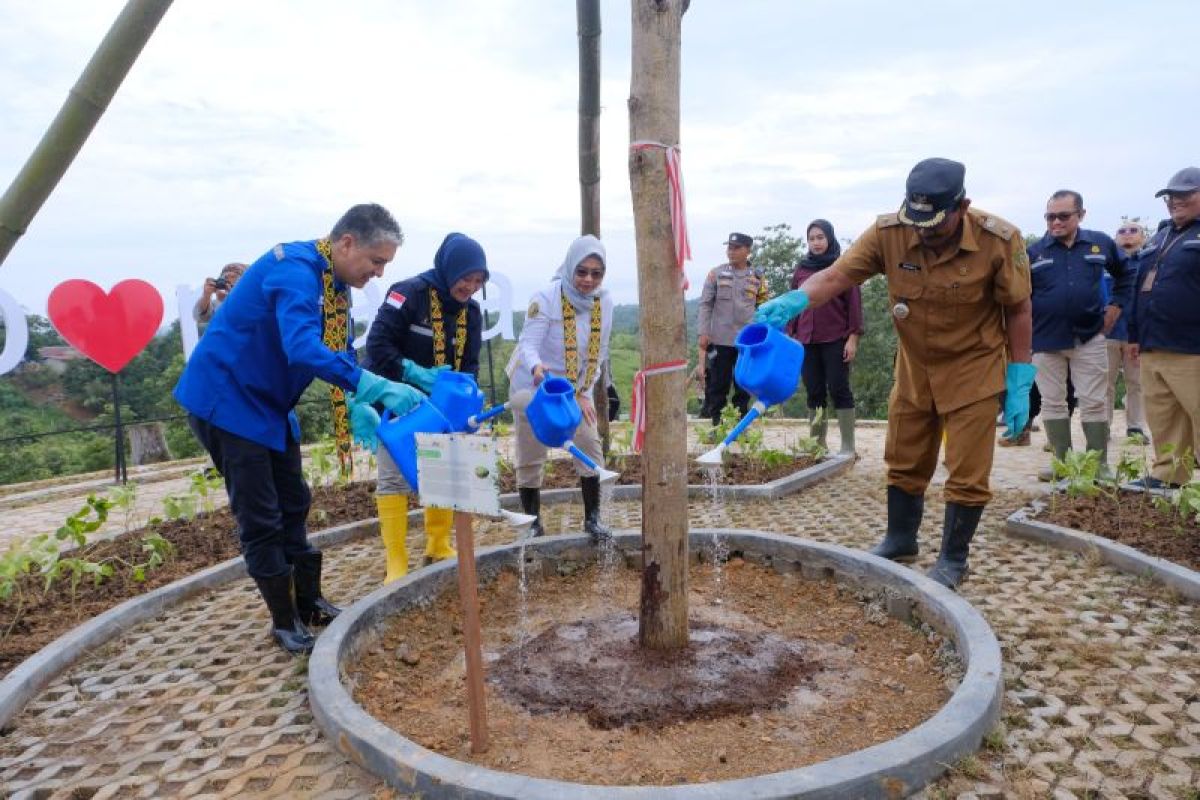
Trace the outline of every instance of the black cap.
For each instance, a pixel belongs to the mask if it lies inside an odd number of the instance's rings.
[[[753,238],[750,236],[743,233],[734,232],[729,234],[727,241],[723,244],[751,247],[753,246]]]
[[[1186,167],[1173,175],[1165,188],[1155,193],[1155,198],[1172,193],[1185,193],[1200,190],[1200,168],[1194,167]]]
[[[953,209],[965,196],[964,182],[965,166],[958,162],[942,158],[930,158],[919,162],[911,171],[906,182],[906,197],[897,214],[902,223],[923,228],[936,226],[945,219],[946,212]]]

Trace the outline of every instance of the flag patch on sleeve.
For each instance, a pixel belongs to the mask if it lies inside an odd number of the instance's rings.
[[[397,291],[390,291],[387,296],[385,302],[392,307],[398,309],[403,305],[406,300],[406,296]]]

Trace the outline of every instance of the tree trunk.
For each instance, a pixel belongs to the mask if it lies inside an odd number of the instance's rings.
[[[687,593],[688,543],[685,390],[686,371],[673,371],[649,376],[645,380],[646,427],[643,453],[643,568],[638,639],[643,647],[659,650],[679,649],[688,644]],[[671,226],[665,152],[658,147],[630,151],[630,172],[638,264],[642,367],[686,359],[684,303]],[[677,145],[679,141],[680,46],[683,5],[681,0],[633,0],[632,78],[629,105],[631,140]]]
[[[601,21],[599,0],[577,0],[577,19],[579,50],[579,176],[581,195],[581,234],[600,235],[599,159],[600,74],[601,54]],[[597,412],[597,425],[604,454],[609,453],[611,440],[608,420],[607,367],[606,363],[601,366],[601,378],[593,388],[593,402]]]
[[[0,200],[0,265],[2,263],[75,158],[170,5],[172,0],[129,0],[98,47],[48,129],[18,175]]]
[[[154,422],[130,426],[128,430],[130,442],[131,462],[135,465],[155,463],[172,460],[166,441],[164,429],[161,423]]]

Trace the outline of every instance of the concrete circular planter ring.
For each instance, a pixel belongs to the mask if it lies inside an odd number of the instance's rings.
[[[318,725],[341,752],[397,789],[426,798],[520,798],[524,800],[640,800],[651,797],[672,800],[715,800],[719,798],[895,798],[915,792],[962,758],[974,752],[998,719],[1003,688],[1000,646],[983,617],[964,599],[912,570],[856,550],[758,531],[697,529],[690,532],[692,551],[702,550],[716,532],[724,537],[730,551],[780,571],[795,571],[810,579],[832,579],[843,585],[886,597],[889,614],[904,619],[914,615],[953,641],[964,667],[964,679],[935,716],[893,740],[807,767],[735,780],[665,787],[599,786],[523,776],[449,758],[416,744],[367,714],[354,700],[341,678],[342,667],[385,619],[432,598],[454,585],[456,565],[449,560],[380,588],[343,612],[320,637],[309,663],[310,702]],[[525,554],[550,562],[591,560],[596,553],[583,536],[559,536],[527,541]],[[519,544],[480,549],[477,560],[481,584],[514,563]],[[640,535],[631,531],[617,534],[617,546],[631,559],[639,552]]]

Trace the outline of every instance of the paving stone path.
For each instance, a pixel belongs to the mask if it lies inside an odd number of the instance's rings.
[[[1006,692],[1002,726],[979,755],[954,766],[950,775],[922,793],[922,797],[1178,798],[1196,800],[1200,792],[1200,607],[1140,580],[1089,560],[1002,535],[1004,517],[1028,500],[1028,481],[1017,488],[1001,488],[985,515],[973,554],[973,573],[961,592],[986,615],[1004,648]],[[80,662],[35,699],[0,737],[0,798],[251,797],[394,797],[378,780],[346,761],[319,733],[308,710],[303,663],[286,657],[268,641],[266,613],[250,581],[244,580],[184,605],[154,623],[142,625]],[[693,502],[688,514],[693,526],[758,528],[861,548],[881,536],[885,517],[883,473],[877,459],[867,455],[850,474],[776,502]],[[376,587],[384,574],[379,545],[372,539],[327,550],[328,594],[341,602],[360,597]],[[939,490],[933,490],[926,513],[919,569],[929,566],[936,551],[942,508]],[[546,519],[550,530],[577,530],[582,523],[579,506],[551,506]],[[614,526],[636,529],[641,519],[638,505],[620,502],[608,512]],[[509,541],[509,528],[481,525],[480,544]],[[1037,447],[1000,451],[1004,459],[1044,460]],[[419,555],[424,543],[418,529],[410,539],[410,551]]]

